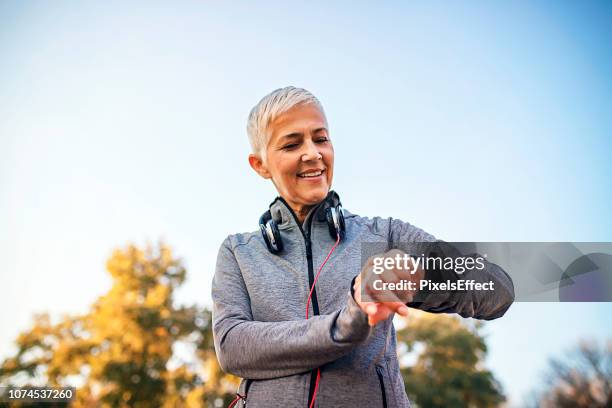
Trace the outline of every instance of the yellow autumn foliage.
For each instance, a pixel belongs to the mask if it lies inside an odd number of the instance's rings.
[[[0,385],[9,385],[26,375],[34,382],[63,385],[76,381],[79,385],[72,407],[210,407],[220,398],[226,403],[230,401],[238,379],[222,372],[215,357],[210,330],[210,311],[196,306],[176,306],[173,292],[185,281],[186,271],[167,245],[161,243],[155,246],[149,245],[142,249],[132,245],[114,250],[106,265],[112,280],[112,286],[108,292],[98,298],[86,314],[77,316],[67,316],[53,325],[48,315],[39,315],[30,329],[19,335],[16,341],[19,351],[0,364]],[[185,347],[185,342],[196,349],[191,362],[177,363],[174,347]]]

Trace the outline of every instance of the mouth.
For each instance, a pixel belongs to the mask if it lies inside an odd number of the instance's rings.
[[[316,179],[320,177],[322,177],[325,172],[325,169],[311,169],[298,174],[296,175],[300,178],[307,179]]]

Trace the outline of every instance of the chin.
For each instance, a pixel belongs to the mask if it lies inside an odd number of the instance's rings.
[[[315,189],[303,195],[307,198],[307,199],[311,205],[313,205],[317,204],[325,199],[330,189],[329,187],[323,187]]]

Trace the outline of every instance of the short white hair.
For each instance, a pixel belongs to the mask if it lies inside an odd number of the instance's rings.
[[[323,108],[319,100],[311,93],[305,89],[289,86],[277,89],[262,98],[251,111],[248,118],[247,127],[247,132],[253,153],[258,154],[265,160],[267,145],[271,136],[269,129],[269,125],[279,116],[299,104],[315,104],[325,116]]]

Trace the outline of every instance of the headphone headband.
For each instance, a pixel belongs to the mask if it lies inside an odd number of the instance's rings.
[[[316,212],[313,216],[319,215],[319,220],[327,222],[329,232],[332,239],[337,240],[339,235],[341,241],[345,235],[345,228],[344,215],[338,194],[332,190],[328,194],[323,203],[323,212],[320,207],[315,210]],[[277,223],[272,216],[271,210],[268,210],[260,217],[259,222],[260,229],[265,243],[269,251],[274,254],[279,254],[283,249],[283,244],[281,235]],[[288,207],[287,203],[278,196],[271,204],[270,208],[277,200],[281,200]]]

